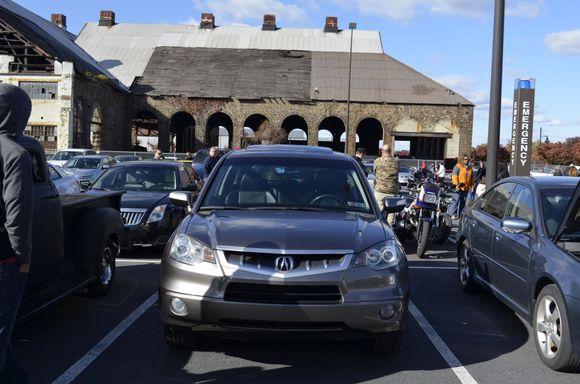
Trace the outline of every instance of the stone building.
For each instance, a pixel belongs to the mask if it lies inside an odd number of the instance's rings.
[[[236,27],[216,26],[213,14],[202,14],[201,25],[154,25],[115,23],[113,12],[105,11],[113,19],[103,23],[102,11],[100,23],[87,23],[75,41],[131,91],[131,136],[133,142],[179,152],[192,151],[210,145],[237,147],[243,145],[262,124],[268,124],[285,129],[290,143],[328,146],[342,152],[347,141],[349,154],[358,146],[364,146],[370,154],[376,154],[382,142],[408,141],[412,155],[418,158],[435,159],[454,157],[471,149],[473,106],[468,100],[384,53],[378,31],[340,30],[336,18],[329,17],[322,29],[278,28],[275,15],[265,15],[263,27]],[[351,71],[349,88],[349,66]]]
[[[129,90],[74,42],[76,36],[66,31],[66,16],[57,14],[52,15],[52,22],[44,19],[13,2],[8,0],[0,0],[0,82],[17,85],[26,91],[32,100],[32,113],[25,133],[35,137],[41,141],[48,153],[60,148],[124,148],[130,146],[130,133],[121,128],[130,126],[130,118],[126,112],[130,106]],[[101,117],[105,114],[109,117],[106,121]]]

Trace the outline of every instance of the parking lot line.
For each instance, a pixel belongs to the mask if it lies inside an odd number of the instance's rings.
[[[87,368],[93,361],[97,359],[102,352],[106,349],[148,309],[157,301],[158,296],[157,292],[152,295],[133,312],[111,331],[96,345],[79,360],[52,383],[55,384],[69,384]]]
[[[409,310],[412,315],[441,355],[459,379],[462,384],[478,384],[475,380],[452,352],[419,310],[412,301],[409,301]]]

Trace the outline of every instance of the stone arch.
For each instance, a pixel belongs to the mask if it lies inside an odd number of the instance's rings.
[[[218,112],[213,114],[208,118],[206,126],[206,139],[205,141],[208,146],[217,146],[221,148],[225,148],[231,146],[233,135],[233,122],[230,116],[222,112]]]
[[[195,152],[195,129],[196,123],[194,118],[191,114],[181,111],[172,115],[170,121],[170,152]]]
[[[368,155],[377,156],[379,153],[379,149],[383,139],[383,129],[382,125],[380,121],[371,117],[362,119],[357,125],[356,132],[359,137],[357,146],[363,147],[366,151]]]
[[[281,126],[285,131],[288,137],[288,143],[293,144],[306,145],[308,142],[308,125],[305,119],[298,115],[290,115],[284,119]]]
[[[332,142],[319,142],[319,146],[329,147],[335,151],[344,152],[344,140],[342,143],[340,140],[341,135],[346,131],[345,123],[339,118],[335,116],[330,116],[325,118],[319,123],[318,128],[318,132],[326,130],[330,132],[332,136]]]
[[[97,150],[102,149],[102,115],[100,107],[97,103],[93,107],[91,115],[89,135],[89,142],[92,149]]]
[[[159,118],[154,112],[145,109],[137,112],[132,120],[131,127],[132,151],[152,151],[156,149],[158,145],[159,133]]]

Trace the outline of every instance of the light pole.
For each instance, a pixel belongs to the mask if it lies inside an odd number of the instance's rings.
[[[351,83],[352,61],[353,33],[357,26],[357,24],[353,22],[349,22],[349,28],[351,32],[350,40],[349,61],[348,85],[347,98],[347,112],[346,127],[345,144],[344,153],[348,153],[349,134],[350,120],[350,103]]]

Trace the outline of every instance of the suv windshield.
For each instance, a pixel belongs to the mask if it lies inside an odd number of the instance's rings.
[[[113,190],[135,190],[158,191],[173,191],[177,189],[177,178],[174,166],[166,167],[161,167],[157,166],[151,167],[130,167],[116,166],[105,172],[93,185],[92,189]]]
[[[89,169],[95,169],[99,168],[101,160],[100,158],[87,158],[77,157],[79,158],[74,158],[70,160],[64,164],[63,168]]]
[[[363,185],[352,163],[344,161],[312,159],[306,158],[263,157],[240,157],[226,159],[217,172],[200,206],[200,210],[207,209],[238,209],[242,208],[265,209],[290,209],[351,211],[371,213],[372,208]]]

